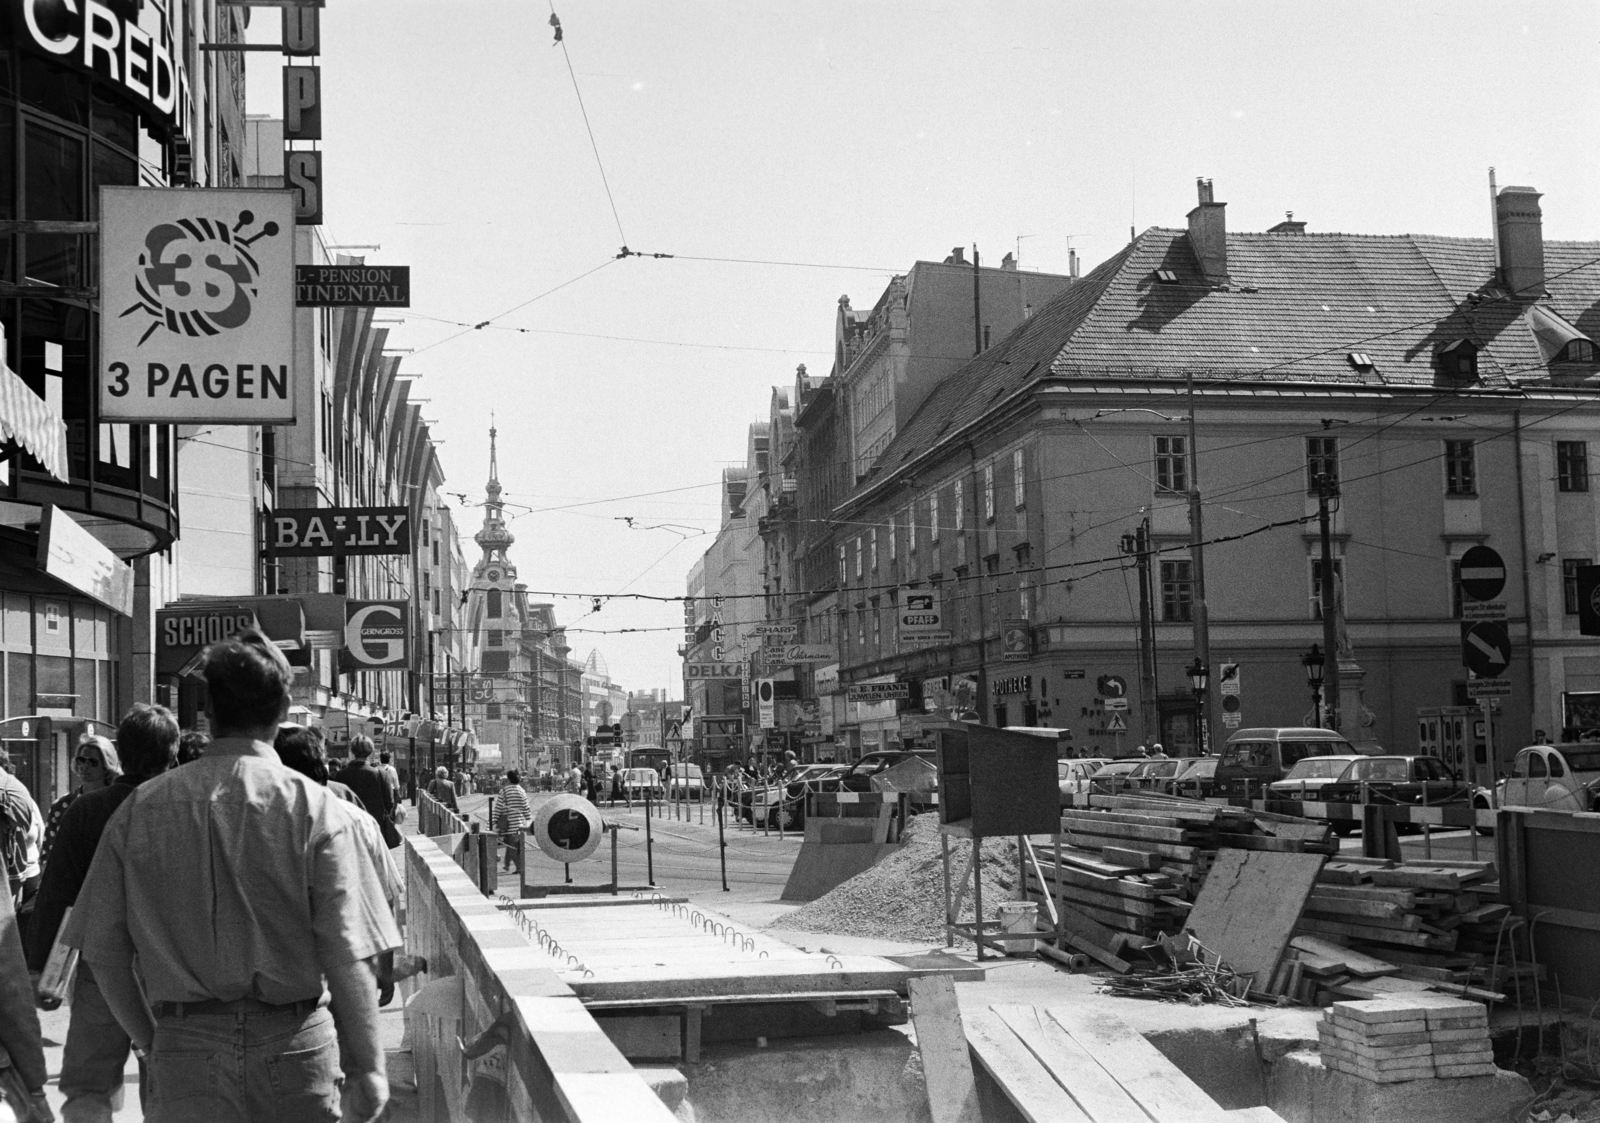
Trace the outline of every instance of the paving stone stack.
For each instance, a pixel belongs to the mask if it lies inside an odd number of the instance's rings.
[[[1493,1075],[1496,1071],[1488,1030],[1487,1009],[1474,1001],[1431,996],[1407,996],[1392,998],[1334,1003],[1318,1026],[1323,1064],[1328,1068],[1378,1083]]]

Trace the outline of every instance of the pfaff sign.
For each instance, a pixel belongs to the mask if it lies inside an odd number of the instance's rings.
[[[103,3],[98,0],[12,0],[13,9],[20,7],[26,34],[23,42],[53,57],[58,62],[117,83],[162,123],[188,118],[190,97],[188,81],[182,65],[162,43],[162,30],[147,31],[140,27],[136,13],[140,5]],[[144,6],[152,21],[166,18],[158,7]]]
[[[411,528],[409,512],[403,507],[376,507],[372,508],[309,508],[276,510],[267,517],[265,552],[270,556],[323,556],[406,555],[411,552]]]
[[[346,673],[359,671],[398,669],[409,666],[409,634],[406,615],[407,601],[348,601],[344,645],[340,654],[340,671]]]
[[[101,187],[100,192],[101,353],[100,412],[102,420],[167,423],[291,424],[296,420],[289,376],[294,367],[294,220],[289,193],[283,191]]]

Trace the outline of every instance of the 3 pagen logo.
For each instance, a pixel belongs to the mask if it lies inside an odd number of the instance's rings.
[[[345,630],[345,647],[350,659],[356,665],[365,669],[401,666],[406,662],[407,632],[403,612],[398,604],[387,602],[368,603],[355,609],[348,618]]]
[[[261,265],[247,247],[259,239],[279,236],[279,224],[268,220],[254,235],[239,236],[255,220],[252,211],[242,210],[233,226],[204,217],[185,218],[153,227],[146,236],[134,287],[139,299],[121,313],[122,318],[143,311],[152,321],[138,341],[141,345],[160,329],[192,338],[211,336],[243,326],[249,320],[254,299],[258,296]]]

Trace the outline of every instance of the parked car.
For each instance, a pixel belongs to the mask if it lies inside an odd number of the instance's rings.
[[[789,780],[754,785],[740,794],[740,817],[754,825],[762,825],[756,822],[753,808],[758,801],[766,810],[763,817],[766,826],[778,827],[778,803],[783,802],[783,828],[788,829],[798,828],[804,821],[806,796],[819,791],[839,789],[824,787],[830,781],[835,781],[847,770],[847,766],[835,764],[802,765]]]
[[[629,799],[643,800],[647,792],[652,799],[664,798],[665,790],[658,772],[653,768],[641,768],[627,768],[622,775],[622,786]]]
[[[1536,745],[1520,749],[1513,761],[1511,774],[1496,784],[1495,793],[1497,806],[1529,807],[1571,811],[1600,811],[1600,743],[1567,743],[1552,745]],[[1485,791],[1474,797],[1475,806],[1488,807],[1488,797]]]
[[[668,798],[702,799],[706,788],[704,775],[699,765],[691,763],[677,763],[669,766],[667,780]]]
[[[1158,757],[1144,760],[1128,774],[1128,786],[1133,789],[1142,790],[1160,790],[1162,782],[1176,778],[1184,768],[1199,758],[1182,758]]]
[[[1091,775],[1091,789],[1094,794],[1112,794],[1126,789],[1129,785],[1129,775],[1144,762],[1145,758],[1118,759],[1104,765]]]
[[[1063,797],[1070,795],[1074,796],[1089,793],[1093,775],[1097,770],[1111,762],[1109,758],[1084,758],[1082,759],[1058,760],[1058,777],[1059,789]]]
[[[1281,780],[1271,782],[1267,787],[1272,797],[1281,799],[1320,800],[1324,789],[1337,781],[1352,764],[1360,759],[1358,754],[1308,757],[1298,761]]]
[[[1313,756],[1360,755],[1351,743],[1336,731],[1309,727],[1264,727],[1239,730],[1230,736],[1220,755],[1215,775],[1216,794],[1233,799],[1242,799],[1258,795],[1272,782],[1283,779],[1299,760]]]
[[[1202,799],[1212,796],[1215,790],[1215,776],[1219,757],[1212,755],[1195,758],[1188,758],[1185,766],[1176,777],[1161,782],[1159,790],[1167,794]]]

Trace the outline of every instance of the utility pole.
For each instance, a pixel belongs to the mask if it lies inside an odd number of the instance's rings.
[[[983,342],[980,289],[981,279],[978,248],[974,243],[973,248],[973,269],[974,347],[974,356],[980,354],[983,349]]]
[[[1196,753],[1208,752],[1210,741],[1210,694],[1214,677],[1210,675],[1209,621],[1206,594],[1201,493],[1198,475],[1198,450],[1196,440],[1196,408],[1192,373],[1187,373],[1186,380],[1188,403],[1188,437],[1189,499],[1193,593],[1192,615],[1195,653],[1199,662],[1208,672],[1207,691],[1197,700],[1200,708],[1197,724],[1201,734],[1201,743],[1195,746]]]
[[[1123,536],[1122,551],[1134,555],[1139,589],[1139,620],[1138,639],[1139,645],[1140,709],[1143,741],[1147,744],[1160,739],[1152,588],[1150,577],[1149,521],[1146,517],[1134,533]]]
[[[1323,691],[1323,709],[1326,716],[1326,727],[1338,731],[1340,727],[1340,679],[1337,636],[1334,567],[1331,545],[1330,501],[1339,498],[1337,480],[1324,472],[1315,478],[1314,485],[1317,493],[1321,551],[1320,567],[1319,596],[1323,630],[1323,644],[1326,654]]]

